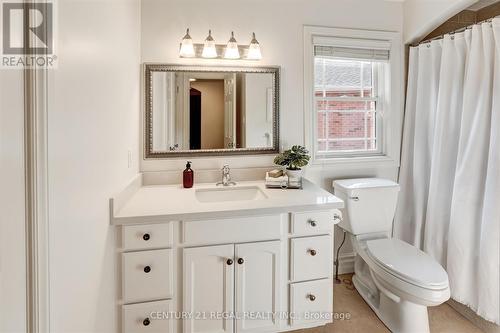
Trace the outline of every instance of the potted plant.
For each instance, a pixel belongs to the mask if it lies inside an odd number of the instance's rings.
[[[302,170],[301,168],[307,165],[310,159],[309,151],[305,147],[298,145],[294,145],[289,149],[284,151],[276,156],[274,160],[275,164],[286,167],[286,174],[288,175],[289,179],[300,180],[302,175]]]

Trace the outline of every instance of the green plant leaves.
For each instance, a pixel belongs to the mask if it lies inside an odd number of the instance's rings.
[[[294,145],[289,149],[284,151],[276,156],[274,160],[275,164],[283,166],[287,166],[287,169],[294,170],[298,170],[307,165],[310,159],[309,151],[305,147],[298,145]]]

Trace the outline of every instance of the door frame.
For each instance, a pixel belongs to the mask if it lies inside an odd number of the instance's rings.
[[[23,86],[24,90],[24,163],[25,185],[25,236],[26,258],[26,331],[32,333],[41,333],[50,332],[50,302],[49,261],[48,174],[48,69],[24,68]],[[26,48],[25,54],[36,56],[46,54],[33,52]],[[34,3],[34,0],[23,0],[26,7]],[[24,19],[27,23],[29,19],[28,11],[24,10]],[[29,34],[29,29],[24,29],[25,34]],[[35,3],[40,4],[40,0]]]

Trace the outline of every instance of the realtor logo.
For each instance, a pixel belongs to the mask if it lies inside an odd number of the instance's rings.
[[[1,64],[3,68],[33,68],[54,67],[54,63],[57,57],[54,54],[54,26],[53,22],[54,12],[53,3],[46,1],[24,3],[3,0],[2,5],[2,35],[2,55]]]

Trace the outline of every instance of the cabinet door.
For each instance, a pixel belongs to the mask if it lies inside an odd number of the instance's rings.
[[[233,320],[231,316],[234,304],[234,245],[213,246],[184,249],[183,258],[183,307],[185,314],[191,317],[184,320],[183,329],[185,333],[199,333],[203,332],[218,333],[233,333]]]
[[[281,254],[280,241],[240,244],[236,245],[236,268],[235,276],[236,292],[236,312],[238,320],[236,322],[236,333],[249,332],[277,332],[280,325],[279,317],[271,316],[277,314],[281,311],[281,291],[283,284],[281,278]]]

